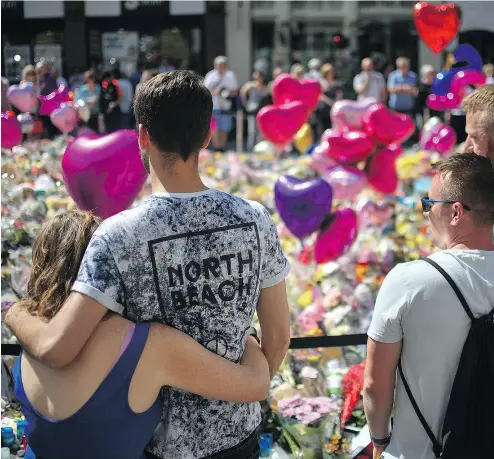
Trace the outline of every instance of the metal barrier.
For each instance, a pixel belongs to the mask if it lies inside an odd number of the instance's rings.
[[[353,335],[331,336],[299,337],[295,337],[291,339],[289,349],[307,349],[320,348],[339,347],[361,345],[365,345],[367,342],[367,334],[355,334]],[[21,346],[18,344],[2,344],[2,356],[16,356],[20,354],[21,350]]]

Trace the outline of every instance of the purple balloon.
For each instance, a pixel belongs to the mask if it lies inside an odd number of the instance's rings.
[[[71,195],[80,208],[93,211],[97,215],[103,218],[107,218],[126,209],[134,202],[146,180],[147,174],[141,161],[136,132],[131,130],[120,130],[101,137],[83,136],[77,138],[67,145],[62,160],[62,172],[65,183]]]
[[[291,176],[281,176],[277,181],[274,188],[275,201],[276,207],[280,215],[290,232],[299,238],[307,237],[319,228],[332,206],[332,191],[331,186],[320,177],[303,181]]]

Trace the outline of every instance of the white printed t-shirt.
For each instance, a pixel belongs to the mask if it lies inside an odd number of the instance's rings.
[[[123,212],[104,221],[93,237],[85,254],[74,290],[92,297],[103,305],[135,322],[150,321],[165,323],[187,334],[212,351],[237,363],[243,354],[248,331],[257,305],[261,289],[273,286],[284,280],[291,268],[281,249],[275,225],[266,209],[260,204],[211,189],[195,193],[154,194],[137,207]],[[163,390],[162,422],[148,448],[149,452],[161,458],[174,459],[200,458],[235,446],[247,438],[261,422],[260,404],[256,403],[233,403],[209,399],[174,388]]]
[[[222,76],[215,68],[206,74],[204,81],[204,85],[211,91],[217,89],[230,91],[234,91],[238,90],[238,83],[235,74],[230,70],[226,70]],[[230,110],[232,105],[230,100],[223,98],[220,93],[212,96],[214,110],[221,110],[226,111]]]
[[[439,442],[451,390],[465,340],[469,331],[471,322],[452,288],[438,271],[422,260],[397,265],[387,276],[379,292],[368,336],[375,341],[383,343],[394,343],[403,340],[402,359],[403,370],[413,395],[421,411]],[[476,317],[489,313],[494,307],[494,251],[474,251],[446,250],[430,256],[453,278]],[[392,439],[383,456],[386,459],[434,459],[432,444],[411,405],[399,375],[397,374],[394,415],[394,427]]]

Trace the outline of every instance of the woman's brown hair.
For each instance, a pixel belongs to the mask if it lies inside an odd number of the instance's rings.
[[[55,316],[70,294],[72,285],[75,281],[86,249],[101,220],[90,213],[74,210],[56,216],[42,226],[33,245],[31,273],[27,288],[27,297],[21,300],[19,305],[26,308],[33,315],[49,320]]]

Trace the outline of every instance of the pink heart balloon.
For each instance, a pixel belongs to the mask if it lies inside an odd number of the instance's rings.
[[[363,130],[363,126],[362,117],[372,105],[376,104],[378,102],[373,98],[366,98],[361,101],[343,100],[335,102],[332,107],[330,113],[333,128],[341,130]]]
[[[302,101],[308,108],[310,113],[317,105],[322,91],[320,83],[317,79],[308,79],[300,81],[285,73],[280,75],[274,80],[273,87],[273,101],[275,105],[280,105],[295,101]]]
[[[20,144],[23,138],[21,126],[17,118],[13,112],[1,112],[1,147],[10,149]]]
[[[37,103],[37,97],[35,92],[33,83],[29,82],[22,82],[18,85],[14,85],[10,86],[7,92],[7,98],[9,102],[22,112],[29,112],[36,107]]]
[[[51,113],[50,118],[54,126],[58,128],[61,132],[66,133],[71,132],[76,127],[78,120],[78,116],[77,111],[74,107],[72,103],[62,103],[60,107],[56,109]]]
[[[434,94],[430,94],[427,98],[427,104],[430,109],[437,111],[447,111],[452,110],[458,108],[461,104],[462,96],[450,92],[446,95],[442,95],[438,96]]]
[[[88,136],[99,137],[99,135],[93,130],[86,126],[82,126],[77,129],[77,137],[84,136]]]
[[[336,260],[345,253],[347,252],[357,237],[357,215],[351,208],[344,208],[335,212],[331,215],[329,225],[319,232],[314,247],[313,253],[316,263],[320,264]]]
[[[327,172],[339,164],[327,155],[327,151],[329,148],[328,142],[323,142],[315,148],[311,156],[311,162],[309,167],[320,175],[321,175]]]
[[[78,137],[66,147],[62,160],[62,171],[65,183],[75,202],[84,210],[91,210],[97,215],[103,218],[107,218],[126,209],[134,202],[146,180],[147,174],[141,161],[136,131],[131,130],[120,130],[98,138]]]
[[[40,104],[40,115],[50,115],[55,110],[59,108],[62,103],[70,101],[69,92],[67,87],[63,84],[61,84],[58,89],[46,96],[39,96]]]
[[[374,149],[374,145],[372,141],[366,133],[359,131],[352,131],[336,132],[331,129],[331,133],[324,138],[328,139],[323,144],[328,146],[326,154],[335,161],[342,164],[355,164],[363,160],[367,159]]]
[[[412,135],[415,130],[415,126],[414,122],[410,116],[390,110],[383,104],[375,104],[370,107],[362,118],[365,132],[380,145],[388,145],[394,143],[402,143]]]
[[[486,83],[486,77],[484,73],[478,70],[470,69],[466,69],[456,73],[451,82],[450,90],[452,94],[460,95],[464,94],[464,91],[467,86],[471,86],[478,87]]]
[[[441,156],[446,155],[452,152],[456,144],[456,133],[451,127],[441,122],[439,122],[430,129],[424,132],[424,128],[420,141],[420,146],[424,151],[431,152],[438,152]]]
[[[369,161],[366,167],[369,184],[378,192],[386,194],[393,194],[396,190],[398,186],[398,176],[396,170],[396,160],[402,151],[400,145],[393,144],[376,153]]]
[[[347,199],[354,200],[359,193],[364,189],[367,184],[367,177],[364,172],[361,171],[355,167],[351,166],[340,165],[323,174],[322,177],[331,187],[333,191],[333,198],[337,200],[342,200]]]
[[[308,115],[308,110],[306,105],[298,101],[280,105],[271,105],[263,107],[257,114],[257,123],[260,131],[264,138],[277,146],[285,146],[291,142],[302,125],[306,122]]]
[[[387,226],[393,214],[393,209],[384,201],[375,203],[366,199],[361,201],[357,205],[359,228],[361,230],[365,228],[372,227],[383,228]]]

